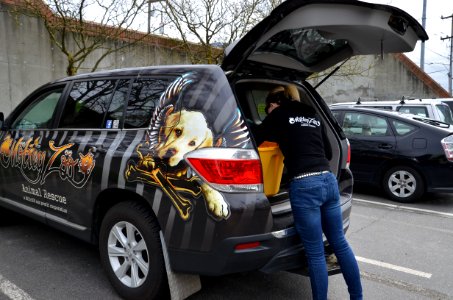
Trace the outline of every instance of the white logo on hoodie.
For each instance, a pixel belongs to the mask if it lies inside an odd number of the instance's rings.
[[[322,123],[318,120],[314,118],[298,117],[294,117],[296,118],[291,117],[290,119],[289,117],[289,123],[292,125],[298,123],[300,123],[300,126],[304,126],[303,127],[307,126],[315,128],[315,127],[319,127],[321,124]]]

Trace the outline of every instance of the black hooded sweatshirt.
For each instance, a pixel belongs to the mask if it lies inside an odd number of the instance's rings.
[[[284,163],[290,177],[291,178],[304,173],[310,172],[329,171],[329,160],[332,156],[332,151],[326,135],[324,126],[321,119],[313,108],[298,101],[284,101],[268,115],[258,127],[255,133],[255,140],[258,146],[265,141],[277,142],[284,156]]]

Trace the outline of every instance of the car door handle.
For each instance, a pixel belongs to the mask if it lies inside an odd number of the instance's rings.
[[[393,145],[389,144],[379,144],[378,147],[380,149],[392,149],[393,147]]]

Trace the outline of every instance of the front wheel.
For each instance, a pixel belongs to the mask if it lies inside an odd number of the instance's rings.
[[[99,246],[101,261],[110,281],[119,294],[126,299],[156,299],[161,297],[165,291],[166,283],[166,274],[159,233],[159,228],[156,219],[148,209],[141,205],[133,202],[124,202],[116,205],[109,210],[104,218],[100,229]]]
[[[424,193],[424,184],[422,179],[420,175],[417,171],[412,168],[404,166],[398,166],[392,168],[388,170],[384,176],[383,183],[383,187],[385,192],[389,197],[391,199],[398,202],[407,203],[413,202],[419,199]]]

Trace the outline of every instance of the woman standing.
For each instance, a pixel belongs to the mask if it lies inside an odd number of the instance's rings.
[[[268,96],[266,100],[266,110],[267,116],[257,128],[255,138],[258,145],[265,141],[270,141],[278,143],[285,158],[285,165],[291,179],[290,186],[290,198],[296,229],[302,241],[307,256],[313,299],[327,300],[328,282],[328,274],[324,251],[323,232],[333,249],[338,261],[349,291],[350,299],[362,299],[362,289],[358,265],[354,255],[344,235],[339,193],[336,177],[330,172],[329,161],[332,155],[330,144],[327,139],[322,119],[317,114],[315,109],[298,101],[297,90],[295,86],[274,89]]]

